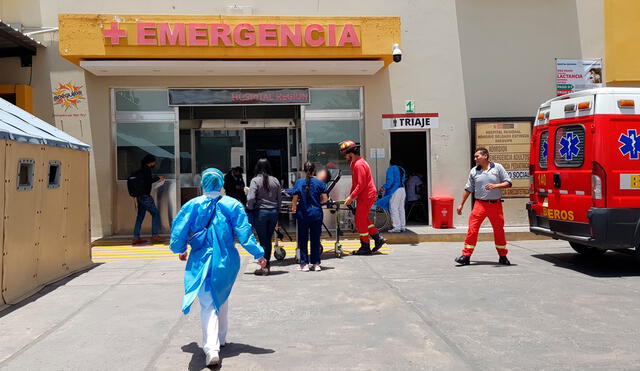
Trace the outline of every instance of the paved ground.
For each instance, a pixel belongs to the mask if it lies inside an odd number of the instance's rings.
[[[457,267],[452,263],[460,247],[460,243],[432,243],[415,246],[394,245],[387,255],[324,260],[325,272],[296,272],[292,265],[276,266],[271,277],[257,277],[242,271],[231,299],[229,344],[222,352],[224,370],[430,370],[513,370],[636,370],[640,368],[639,338],[640,271],[629,256],[609,252],[596,263],[578,256],[562,241],[522,241],[510,244],[512,266],[498,266],[496,254],[489,243],[480,243],[471,266]],[[24,303],[0,313],[0,370],[202,370],[204,357],[199,345],[200,332],[197,305],[188,317],[179,313],[183,264],[174,259],[108,262],[50,287]]]

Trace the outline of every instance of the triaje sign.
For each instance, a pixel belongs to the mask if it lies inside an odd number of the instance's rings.
[[[405,130],[415,130],[437,128],[438,126],[439,113],[407,113],[405,114],[382,114],[382,123],[383,129],[388,130],[396,129]]]
[[[300,24],[256,24],[243,23],[232,26],[222,23],[172,23],[135,22],[135,39],[137,45],[184,46],[245,46],[282,47],[291,46],[298,47],[305,46],[316,47],[323,46],[346,47],[357,47],[361,45],[359,36],[353,24],[338,25],[334,24],[310,24],[304,26]],[[106,44],[120,45],[120,39],[126,39],[131,40],[126,29],[120,28],[119,22],[111,22],[110,28],[102,30]]]

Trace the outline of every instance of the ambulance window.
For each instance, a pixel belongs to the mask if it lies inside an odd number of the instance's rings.
[[[540,136],[539,159],[539,164],[540,168],[546,169],[548,166],[548,131],[543,131]]]
[[[556,130],[555,139],[554,161],[557,167],[570,168],[579,167],[583,165],[584,161],[585,131],[584,127],[581,125],[569,125],[560,127]]]

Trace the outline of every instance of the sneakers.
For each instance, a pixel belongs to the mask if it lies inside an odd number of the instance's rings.
[[[300,271],[307,272],[310,270],[308,264],[300,264],[299,269]]]
[[[388,229],[388,233],[400,233],[404,231],[400,228],[393,228],[389,230]]]
[[[212,366],[219,365],[220,361],[219,354],[219,352],[210,352],[212,353],[206,352],[205,355],[206,355],[206,359],[205,360],[206,366]]]
[[[312,269],[312,270],[317,272],[322,270],[321,266],[319,265],[321,264],[314,264],[311,269]]]
[[[259,268],[254,271],[254,274],[260,276],[268,276],[270,273],[270,268],[266,267],[264,268]]]
[[[134,245],[143,244],[148,242],[147,240],[139,238],[133,238],[131,244]]]
[[[376,234],[372,236],[374,240],[374,248],[370,251],[373,253],[377,252],[383,245],[387,242],[385,238],[383,237],[378,233],[376,233]]]
[[[470,263],[470,256],[461,255],[455,259],[455,262],[461,265],[469,265]]]
[[[499,264],[506,265],[511,265],[510,261],[508,260],[507,256],[500,256],[499,259]]]

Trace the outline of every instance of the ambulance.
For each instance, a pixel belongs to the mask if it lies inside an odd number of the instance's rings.
[[[598,88],[560,96],[543,103],[538,109],[533,129],[530,152],[530,200],[527,207],[531,232],[567,241],[576,252],[590,256],[599,256],[608,250],[633,249],[640,258],[640,148],[640,88]]]

